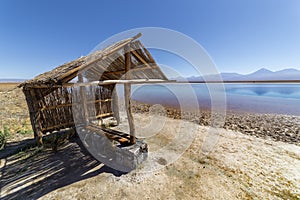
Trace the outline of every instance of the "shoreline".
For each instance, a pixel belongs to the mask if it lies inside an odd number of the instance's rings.
[[[230,110],[226,112],[225,116],[220,113],[214,113],[214,117],[216,117],[222,120],[225,117],[225,123],[221,123],[219,128],[223,128],[227,130],[231,130],[240,132],[246,135],[254,136],[260,138],[284,142],[300,146],[300,116],[277,114],[265,114],[259,113],[239,112]],[[171,107],[164,107],[165,111],[164,115],[170,118],[177,119],[181,119],[185,120],[204,126],[211,126],[211,111],[208,109],[200,109],[200,112],[187,111],[183,113],[177,108]],[[142,113],[149,112],[151,108],[151,104],[134,101],[133,100],[132,109],[134,113]],[[159,112],[162,114],[162,111]]]
[[[223,129],[218,130],[218,141],[209,152],[202,148],[209,143],[208,136],[210,128],[198,125],[194,123],[163,117],[168,122],[158,128],[156,134],[146,138],[149,149],[148,159],[137,169],[126,174],[115,173],[102,163],[97,161],[74,140],[60,146],[55,154],[49,147],[42,150],[36,149],[30,149],[24,153],[13,156],[0,160],[1,177],[4,181],[0,196],[4,199],[19,199],[24,196],[34,199],[61,199],[67,196],[73,199],[99,199],[103,198],[110,199],[136,199],[136,197],[143,197],[147,199],[269,199],[299,199],[300,183],[299,169],[300,165],[300,146],[280,142],[268,141],[243,134],[239,132],[230,131]],[[146,130],[142,134],[152,133],[155,126],[148,126],[150,118],[154,113],[134,113],[138,130]],[[121,130],[128,130],[129,126],[124,112],[121,124]],[[190,127],[194,132],[190,133],[190,129],[182,129],[182,125]],[[190,137],[184,137],[191,133]],[[151,124],[156,122],[151,120]]]

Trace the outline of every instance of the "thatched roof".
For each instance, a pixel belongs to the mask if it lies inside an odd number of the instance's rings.
[[[62,65],[52,70],[39,75],[32,79],[21,84],[20,87],[32,87],[40,85],[58,85],[69,82],[79,74],[83,75],[87,81],[93,81],[116,80],[124,79],[125,66],[124,48],[127,44],[130,48],[131,56],[131,79],[158,79],[167,80],[166,76],[162,72],[149,52],[137,38],[141,36],[141,33],[133,37],[123,40],[109,46],[104,49],[97,51],[90,55],[82,57]]]

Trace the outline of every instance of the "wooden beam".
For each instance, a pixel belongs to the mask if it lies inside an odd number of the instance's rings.
[[[156,65],[157,65],[157,64],[152,56],[148,50],[146,49],[142,43],[138,41],[139,44],[142,48],[151,61]],[[168,80],[168,79],[165,75],[161,70],[162,69],[158,68],[159,71],[163,77],[163,79]]]
[[[136,41],[134,42],[133,42],[130,44],[131,48],[135,50],[143,59],[149,63],[154,63],[145,53],[142,49],[140,45],[139,46],[140,41]]]
[[[120,123],[119,105],[118,100],[118,96],[116,87],[116,83],[113,91],[112,94],[112,110],[114,114],[114,118],[116,119],[117,123],[118,126]]]
[[[31,92],[29,91],[32,91],[24,87],[23,90],[24,95],[25,95],[28,108],[30,116],[30,119],[33,131],[34,131],[34,138],[37,139],[38,135],[38,130],[36,126],[35,120],[36,114],[37,111],[35,106],[34,105],[34,99]]]
[[[138,45],[143,49],[149,59],[154,63],[156,63],[154,59],[150,53],[141,42],[137,41]]]
[[[106,117],[113,116],[114,113],[103,113],[105,114],[101,114],[94,116],[88,118],[90,119],[97,118],[95,119]]]
[[[125,105],[129,126],[130,134],[130,142],[131,144],[135,144],[136,143],[135,132],[134,122],[132,114],[131,105],[131,84],[129,83],[125,83],[124,86]],[[131,61],[130,48],[127,44],[124,48],[125,54],[125,78],[126,80],[130,80],[131,78],[130,71],[131,65]]]
[[[160,68],[156,65],[152,65],[154,66],[139,67],[133,68],[130,70],[131,72],[134,71],[139,71],[147,69]],[[107,75],[112,74],[116,74],[125,73],[125,70],[121,70],[117,71],[105,72],[103,74]]]
[[[86,90],[85,86],[80,86],[80,91],[81,101],[83,109],[83,118],[85,126],[87,126],[89,123],[88,110],[87,105],[86,94]],[[78,81],[79,83],[83,83],[83,78],[82,74],[79,74],[78,77]]]
[[[77,72],[74,73],[67,76],[63,79],[61,81],[62,83],[66,83],[70,81],[76,77],[77,76]]]
[[[33,88],[47,88],[51,87],[53,88],[70,87],[86,86],[97,85],[107,85],[120,84],[124,84],[128,83],[133,84],[142,84],[167,83],[176,83],[176,80],[172,80],[168,81],[160,79],[135,79],[131,80],[113,80],[97,81],[81,83],[64,83],[60,85],[54,85],[50,86],[46,84],[34,85],[30,87]]]
[[[98,81],[83,83],[84,84],[76,83],[65,83],[61,85],[54,85],[50,86],[46,84],[43,84],[27,86],[26,89],[29,90],[33,88],[59,88],[63,87],[67,88],[70,87],[74,87],[82,85],[88,86],[93,85],[102,85],[121,84],[129,83],[134,84],[154,84],[159,83],[163,84],[170,83],[183,84],[200,83],[198,84],[207,83],[235,83],[256,84],[271,84],[269,83],[276,84],[280,84],[284,83],[289,84],[299,84],[300,80],[247,80],[227,81],[185,81],[167,80],[167,81],[159,79],[138,79],[134,80],[114,80]]]
[[[141,62],[149,68],[151,69],[152,68],[149,64],[149,63],[144,60],[135,50],[131,49],[131,52],[134,56],[135,57]]]
[[[44,131],[54,129],[61,128],[65,126],[74,125],[75,125],[74,122],[66,122],[68,123],[63,123],[55,125],[53,126],[45,127],[41,130]]]
[[[30,111],[30,113],[31,121],[34,133],[34,136],[38,144],[39,145],[43,145],[43,139],[42,141],[43,136],[43,132],[42,127],[43,129],[41,122],[41,116],[39,110],[40,109],[38,105],[39,98],[38,100],[37,95],[34,89],[30,89],[27,94],[28,95],[30,95],[30,102],[32,103],[32,107],[30,108],[34,109]],[[29,103],[28,101],[27,103]]]

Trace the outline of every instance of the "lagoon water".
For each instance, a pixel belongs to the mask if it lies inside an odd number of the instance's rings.
[[[238,112],[265,113],[269,113],[295,115],[300,115],[300,84],[159,84],[155,85],[137,85],[133,86],[132,95],[133,99],[147,103],[187,109],[196,109],[199,105],[199,109],[208,109],[212,107],[216,109],[227,110]]]

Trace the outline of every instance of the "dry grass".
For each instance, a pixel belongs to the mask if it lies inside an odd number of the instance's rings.
[[[17,88],[17,87],[19,83],[0,83],[0,92],[4,92],[12,90],[16,88]]]
[[[0,113],[0,132],[3,133],[5,132],[8,133],[8,141],[19,141],[25,138],[33,137],[33,133],[30,122],[28,110],[24,95],[21,89],[16,86],[20,83],[0,83],[0,108],[1,106]]]

